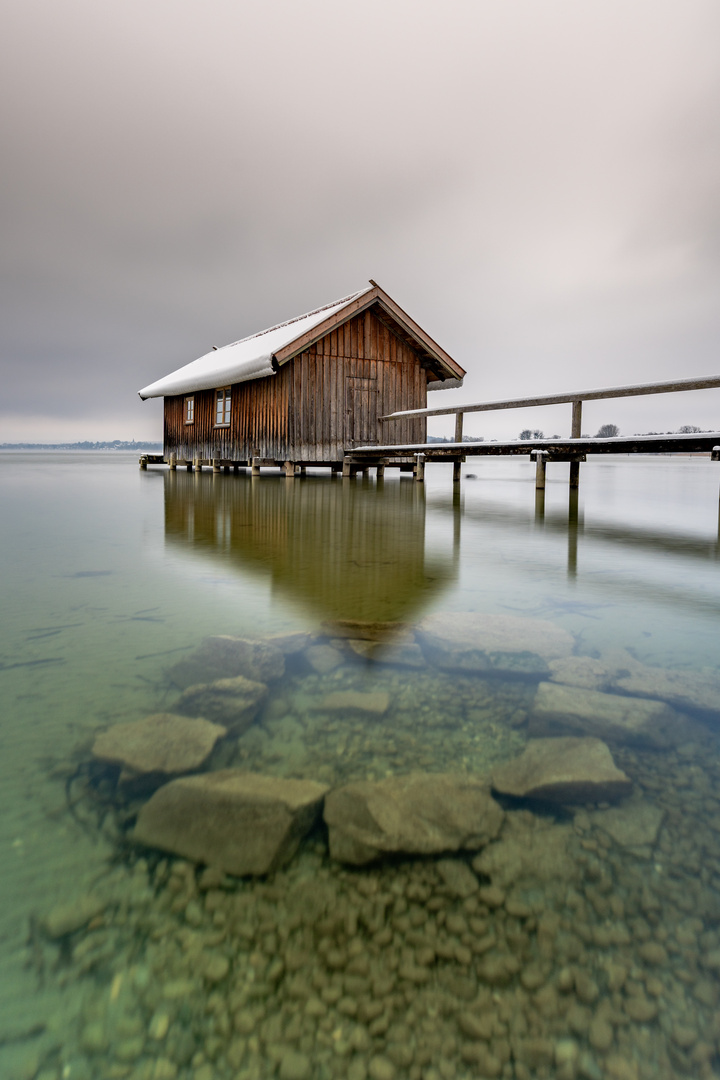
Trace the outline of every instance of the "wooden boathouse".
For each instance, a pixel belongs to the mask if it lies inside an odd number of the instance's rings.
[[[162,459],[170,465],[233,467],[281,466],[287,475],[294,475],[297,467],[326,465],[340,471],[347,449],[387,442],[381,418],[392,412],[426,409],[428,390],[461,386],[465,371],[376,284],[371,281],[368,287],[334,303],[211,352],[138,391],[141,398],[164,397],[164,451]],[[426,442],[426,417],[413,416],[399,422],[392,435],[398,443],[415,444]]]

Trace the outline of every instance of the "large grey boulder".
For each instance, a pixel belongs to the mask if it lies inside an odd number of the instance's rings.
[[[193,861],[206,864],[237,876],[264,875],[284,865],[292,858],[302,838],[310,829],[319,815],[327,786],[311,781],[285,779],[230,769],[172,781],[158,790],[140,811],[133,837],[138,843],[174,853]]]
[[[549,660],[570,655],[575,645],[574,639],[566,631],[550,622],[506,615],[494,615],[471,613],[445,613],[427,616],[416,626],[416,635],[427,658],[436,665],[444,669],[474,672],[505,672],[545,677],[549,672]]]
[[[588,689],[604,691],[612,687],[612,673],[602,661],[586,656],[571,656],[549,661],[550,673],[549,679],[553,682]]]
[[[476,851],[499,833],[504,813],[491,796],[486,780],[464,774],[414,773],[406,776],[389,777],[378,781],[356,781],[335,789],[326,797],[324,815],[329,831],[330,855],[340,861],[361,865],[390,853],[431,854],[467,849]]]
[[[614,683],[615,687],[627,694],[661,699],[681,710],[687,709],[709,714],[715,717],[720,716],[720,674],[713,670],[702,669],[697,671],[673,670],[651,667],[635,663],[630,671],[617,678]]]
[[[556,803],[614,802],[632,792],[632,782],[614,763],[609,749],[600,739],[589,737],[532,738],[520,756],[496,768],[492,774],[492,787],[502,794]]]
[[[673,709],[662,701],[634,698],[548,682],[541,682],[528,716],[528,732],[532,736],[585,735],[595,737],[607,742],[659,747],[667,746],[675,740],[680,719]]]
[[[243,676],[218,680],[212,683],[190,686],[182,694],[175,707],[178,712],[195,716],[201,716],[215,723],[222,725],[234,734],[241,734],[249,728],[267,694],[267,687],[263,684],[248,679]]]
[[[92,755],[97,760],[117,765],[134,774],[160,773],[181,774],[199,768],[208,758],[218,740],[226,735],[226,728],[203,719],[193,718],[166,713],[152,714],[142,720],[114,725],[97,737],[92,749]]]
[[[285,660],[280,643],[276,644],[271,641],[220,635],[204,639],[196,650],[168,670],[167,677],[172,684],[183,690],[191,686],[242,676],[253,681],[266,683],[284,676]]]

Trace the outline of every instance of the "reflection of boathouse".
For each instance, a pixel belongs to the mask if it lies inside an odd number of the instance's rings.
[[[372,285],[333,304],[211,352],[142,389],[140,397],[164,397],[164,457],[184,461],[216,459],[237,464],[285,465],[289,471],[294,463],[341,465],[344,449],[387,441],[379,417],[396,411],[426,407],[428,390],[460,386],[465,372],[381,288]],[[393,426],[393,439],[398,443],[425,442],[426,422],[423,417],[404,420]]]
[[[310,478],[298,484],[285,485],[279,480],[237,483],[221,475],[182,472],[165,473],[165,533],[167,543],[184,548],[190,556],[205,555],[222,561],[224,572],[233,567],[242,573],[270,574],[274,589],[289,601],[296,601],[320,618],[347,618],[401,620],[418,616],[455,577],[455,558],[453,552],[427,554],[425,498],[423,486],[404,482],[375,486],[331,484]]]

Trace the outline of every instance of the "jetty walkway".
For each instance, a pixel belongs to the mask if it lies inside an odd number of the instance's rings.
[[[720,388],[720,376],[706,377],[578,391],[567,393],[473,403],[392,413],[380,418],[385,423],[413,417],[429,418],[444,415],[456,415],[454,442],[445,443],[366,445],[346,450],[343,468],[343,475],[374,465],[380,469],[398,459],[414,460],[413,470],[416,480],[423,480],[425,464],[434,461],[453,462],[453,481],[460,482],[460,464],[469,456],[531,455],[536,461],[536,487],[544,490],[547,463],[552,462],[570,462],[570,487],[578,487],[580,463],[586,460],[588,454],[689,453],[710,453],[714,460],[720,460],[720,431],[648,435],[586,438],[581,435],[582,407],[584,401]],[[464,414],[562,404],[572,404],[571,435],[566,439],[546,438],[508,441],[467,441],[463,439]]]

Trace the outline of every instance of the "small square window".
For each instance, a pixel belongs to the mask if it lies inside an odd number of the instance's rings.
[[[190,424],[194,423],[194,396],[189,396],[185,398],[185,423]]]
[[[229,426],[230,422],[231,406],[231,389],[227,387],[216,390],[216,411],[215,426]]]

